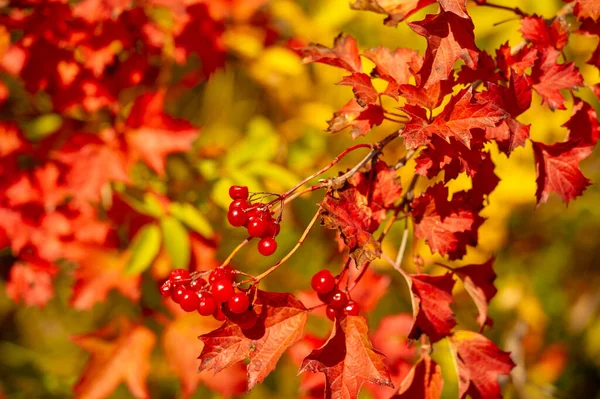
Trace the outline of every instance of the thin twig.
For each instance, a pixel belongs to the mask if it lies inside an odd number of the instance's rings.
[[[245,245],[249,243],[252,238],[253,237],[248,237],[243,241],[234,249],[220,266],[221,267],[223,267],[229,265],[229,264],[233,258]]]
[[[408,231],[409,233],[408,224],[408,219],[405,220],[405,225],[399,250],[396,259],[396,263],[401,266],[403,259],[404,255],[408,238]]]

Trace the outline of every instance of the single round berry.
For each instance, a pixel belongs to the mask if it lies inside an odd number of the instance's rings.
[[[330,271],[326,270],[321,270],[312,277],[311,281],[311,285],[314,291],[318,293],[325,294],[333,290],[336,283],[335,278]]]
[[[258,250],[261,255],[265,256],[269,256],[271,255],[276,251],[277,247],[277,243],[275,239],[270,237],[265,237],[260,240],[258,246]]]
[[[171,292],[171,297],[174,302],[179,303],[180,303],[181,298],[183,297],[187,290],[183,287],[179,286],[180,287],[175,286],[177,287],[172,287]]]
[[[329,306],[330,306],[336,309],[340,309],[342,308],[347,304],[348,300],[347,294],[339,290],[335,289],[329,295],[329,302],[328,300]]]
[[[344,313],[345,311],[346,315],[353,316],[358,316],[359,312],[359,304],[352,300],[348,300],[344,308]]]
[[[190,290],[186,290],[179,302],[179,304],[183,310],[187,312],[191,312],[197,310],[198,305],[199,303],[199,299],[196,293],[196,292]]]
[[[229,196],[233,199],[247,199],[249,194],[249,191],[247,186],[231,186],[229,189]]]
[[[170,272],[169,279],[171,286],[175,286],[177,284],[189,279],[190,275],[188,271],[184,269],[175,269]]]
[[[212,315],[213,315],[214,318],[219,321],[224,321],[226,318],[226,316],[221,307],[218,303],[217,305]]]
[[[207,284],[206,281],[200,278],[199,278],[192,280],[189,285],[189,289],[193,291],[198,292],[203,287]]]
[[[232,201],[229,207],[229,210],[237,208],[245,211],[249,206],[249,205],[246,199],[238,199],[233,201]]]
[[[267,231],[269,223],[258,216],[249,221],[247,227],[248,233],[251,237],[263,237]]]
[[[258,320],[258,315],[252,310],[247,310],[247,311],[241,314],[235,319],[235,323],[243,330],[246,330],[251,328],[255,326]]]
[[[327,306],[326,310],[326,314],[329,319],[333,321],[335,320],[338,310],[339,309],[334,308],[331,306]]]
[[[200,315],[204,316],[208,316],[214,313],[217,308],[217,303],[215,299],[212,294],[208,293],[204,293],[204,295],[200,299],[198,305],[198,311]]]
[[[211,287],[211,291],[217,302],[221,303],[226,302],[231,298],[234,293],[234,290],[231,281],[227,280],[218,280],[213,283]]]
[[[215,281],[221,280],[225,280],[232,281],[235,279],[235,275],[233,271],[230,267],[226,266],[224,267],[218,267],[214,269],[213,270],[210,274],[209,277],[209,281],[212,285]]]
[[[171,288],[170,281],[168,280],[161,286],[160,291],[162,296],[165,297],[169,297],[171,294]]]
[[[274,221],[269,224],[267,234],[265,234],[269,237],[276,237],[279,233],[281,228],[279,223],[275,221]]]
[[[228,211],[227,216],[228,221],[231,226],[235,227],[239,227],[243,226],[246,222],[247,220],[247,216],[243,209],[237,208],[233,208]]]
[[[228,309],[233,313],[238,314],[242,314],[247,310],[250,303],[248,296],[242,292],[237,292],[230,297],[228,301]]]

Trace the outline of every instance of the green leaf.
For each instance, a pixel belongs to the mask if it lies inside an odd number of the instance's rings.
[[[269,120],[263,117],[255,117],[249,124],[247,133],[243,140],[232,148],[229,152],[225,160],[225,165],[227,169],[232,170],[238,168],[251,161],[267,161],[273,159],[277,152],[279,145],[279,137],[273,127]]]
[[[162,205],[156,196],[151,193],[144,193],[143,198],[139,199],[125,193],[122,197],[130,206],[138,212],[142,214],[157,218],[159,218],[164,215],[164,211]]]
[[[140,229],[133,240],[131,247],[132,255],[125,270],[125,274],[140,274],[148,268],[157,255],[160,249],[161,239],[161,232],[158,226],[154,224],[149,224]]]
[[[204,215],[194,206],[188,203],[180,203],[174,202],[169,205],[169,213],[189,227],[203,236],[209,238],[213,236],[214,232],[211,225]]]
[[[38,141],[57,131],[61,127],[63,120],[59,114],[47,114],[22,123],[21,126],[27,139],[33,141]]]
[[[296,175],[285,168],[272,162],[256,161],[250,164],[244,169],[246,173],[256,176],[267,178],[279,184],[285,189],[291,188],[299,179]]]
[[[188,233],[185,227],[175,217],[169,216],[164,216],[160,222],[163,235],[163,243],[171,259],[174,268],[183,268],[187,269],[190,259],[190,243]]]

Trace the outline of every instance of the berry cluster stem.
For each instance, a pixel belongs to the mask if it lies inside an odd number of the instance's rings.
[[[223,267],[229,265],[231,261],[240,250],[251,241],[252,237],[248,237],[237,246],[228,256],[225,260],[219,267]]]

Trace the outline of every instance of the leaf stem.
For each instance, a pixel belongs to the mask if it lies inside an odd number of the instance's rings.
[[[236,254],[246,245],[251,241],[252,237],[248,237],[243,241],[234,249],[220,266],[220,267],[224,267],[228,265]]]

